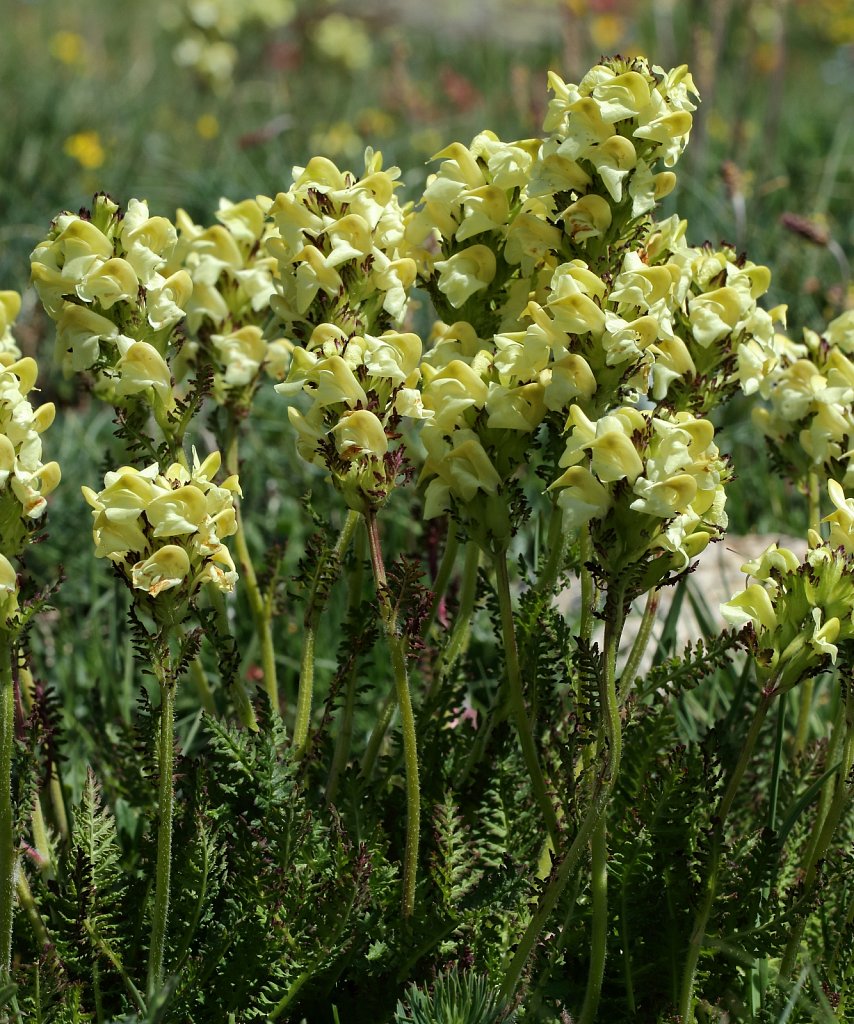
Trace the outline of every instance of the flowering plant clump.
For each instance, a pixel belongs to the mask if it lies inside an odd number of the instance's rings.
[[[129,697],[133,663],[116,652],[83,682],[75,666],[66,717],[86,723],[70,744],[94,765],[69,821],[67,796],[83,772],[63,774],[61,716],[29,671],[22,638],[41,597],[19,598],[19,561],[59,480],[59,467],[42,461],[41,436],[55,408],[30,404],[37,371],[11,334],[21,297],[0,291],[0,708],[0,1017],[12,1020],[341,1021],[496,1020],[642,1020],[825,1021],[829,1004],[853,1007],[849,786],[854,763],[854,498],[848,498],[854,398],[852,318],[846,314],[797,345],[774,332],[786,308],[763,309],[771,272],[725,244],[691,244],[686,220],[657,215],[691,131],[698,94],[685,66],[666,71],[643,58],[604,58],[576,85],[553,73],[542,137],[505,142],[488,129],[442,148],[416,202],[403,200],[402,172],[369,148],[360,174],[315,155],[276,196],[226,200],[200,225],[179,209],[174,222],[97,194],[91,211],[60,214],[32,255],[32,279],[56,330],[57,363],[114,406],[120,455],[98,491],[84,486],[96,551],[127,590],[132,653],[147,676],[136,720]],[[757,417],[787,469],[810,497],[805,557],[775,544],[744,564],[745,588],[720,608],[728,628],[717,629],[692,572],[729,527],[736,479],[719,410],[735,394],[768,405]],[[243,13],[193,1],[186,11],[221,49],[222,72]],[[87,638],[115,635],[114,592],[74,604]],[[58,616],[32,646],[59,681],[71,643]],[[678,649],[677,620],[686,597],[703,629],[702,642]],[[292,492],[321,470],[324,480],[303,503],[314,525],[305,543]],[[323,45],[357,60],[344,15],[329,24]],[[430,301],[432,326],[422,331],[415,288]],[[261,19],[284,7],[260,3],[245,9]],[[669,586],[670,610],[656,633],[659,604]],[[776,718],[776,740],[763,742],[766,717]],[[258,466],[241,476],[240,447]]]
[[[154,598],[167,591],[171,602],[184,606],[193,601],[206,582],[225,592],[233,590],[237,576],[232,558],[223,540],[236,532],[234,496],[240,493],[237,477],[231,476],[218,486],[213,481],[221,463],[219,452],[213,452],[200,463],[194,449],[191,469],[178,462],[161,471],[156,463],[141,470],[126,466],[105,476],[105,487],[98,493],[85,486],[82,493],[93,510],[93,533],[96,556],[109,558],[130,587]]]

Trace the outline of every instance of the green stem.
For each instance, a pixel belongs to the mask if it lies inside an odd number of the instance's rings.
[[[234,678],[227,681],[233,697],[235,709],[242,724],[252,731],[258,731],[257,719],[252,705],[237,673]],[[217,631],[221,636],[226,637],[230,635],[229,625],[224,596],[222,591],[209,582],[205,587],[205,592],[215,613]]]
[[[307,747],[314,685],[315,653],[315,641],[318,624],[328,596],[328,583],[327,562],[331,559],[336,568],[349,547],[355,529],[360,519],[360,514],[350,509],[330,555],[321,555],[315,568],[304,616],[300,676],[293,736],[293,747],[297,757],[302,757]]]
[[[438,609],[447,589],[456,559],[459,543],[454,523],[449,522],[447,535],[443,554],[432,589],[433,595],[430,608],[422,626],[422,639],[426,638],[434,622]]]
[[[806,747],[809,732],[810,716],[813,700],[815,681],[813,677],[801,683],[799,698],[799,709],[792,755],[797,756],[803,753]]]
[[[16,878],[16,888],[19,904],[26,915],[35,938],[42,952],[52,946],[45,926],[31,891],[27,875],[23,870],[18,870]]]
[[[494,561],[504,646],[511,709],[514,716],[518,736],[535,797],[538,803],[554,850],[559,849],[561,842],[560,828],[554,806],[548,794],[526,710],[513,617],[505,549],[495,553]]]
[[[217,713],[216,705],[208,682],[206,673],[200,656],[197,656],[192,662],[190,666],[190,674],[195,684],[201,705],[209,716],[216,717]]]
[[[592,560],[593,554],[592,540],[588,523],[580,528],[579,539],[580,544],[579,563],[579,571],[581,587],[581,615],[579,627],[579,638],[588,642],[592,637],[595,596],[595,588],[592,574],[586,566]]]
[[[607,864],[607,834],[606,819],[603,811],[592,833],[591,848],[592,928],[588,980],[579,1024],[592,1024],[596,1016],[600,999],[607,953],[608,915]],[[605,671],[600,683],[600,701],[605,714],[604,727],[597,744],[597,760],[602,761],[606,754],[602,738],[607,738],[612,757],[612,789],[615,784],[621,758],[622,735],[616,687],[616,662],[625,614],[625,586],[620,585],[607,594],[605,636]]]
[[[822,787],[808,845],[802,861],[802,870],[804,874],[812,860],[825,821],[828,813],[834,789],[829,781]],[[843,737],[846,733],[846,709],[845,700],[840,696],[834,719],[831,735],[826,754],[825,770],[835,764],[839,748]]]
[[[804,870],[804,890],[808,894],[815,884],[818,868],[828,849],[840,820],[852,795],[848,780],[854,765],[854,693],[849,686],[845,706],[845,736],[842,751],[840,769],[837,775],[833,797],[824,819],[817,817],[814,827],[814,833]],[[806,921],[802,916],[792,930],[781,962],[780,973],[784,979],[790,976],[798,953]]]
[[[554,593],[558,576],[564,565],[566,548],[565,536],[563,530],[563,511],[561,505],[555,502],[552,507],[549,523],[547,542],[547,558],[543,572],[537,584],[538,590],[542,593]]]
[[[160,685],[161,699],[160,723],[158,743],[158,827],[155,893],[149,957],[148,984],[149,993],[153,994],[162,986],[167,924],[170,899],[173,812],[174,796],[174,714],[175,682],[168,678],[167,665],[156,666]]]
[[[338,782],[341,774],[350,757],[358,677],[358,662],[355,657],[347,677],[345,689],[345,703],[341,714],[330,773],[327,781],[326,799],[329,803],[333,803],[337,794]],[[356,537],[355,562],[350,574],[349,585],[348,618],[352,621],[361,602],[363,574],[365,535],[360,531]]]
[[[371,509],[365,513],[370,554],[376,589],[393,668],[397,703],[400,709],[406,783],[407,819],[403,882],[402,913],[405,920],[413,915],[414,909],[420,827],[420,790],[416,730],[408,683],[406,660],[406,638],[398,633],[396,611],[390,598],[380,542],[376,511]]]
[[[693,992],[697,965],[705,938],[706,930],[716,892],[717,875],[720,863],[724,824],[755,746],[764,721],[775,695],[774,685],[770,684],[763,692],[738,761],[716,812],[709,873],[703,902],[696,916],[691,936],[682,979],[679,1013],[684,1024],[694,1024],[694,1003]]]
[[[628,917],[629,913],[628,904],[628,872],[624,872],[621,888],[620,901],[620,936],[623,960],[627,1008],[632,1018],[636,1016],[636,1005],[633,982],[633,976],[629,935]]]
[[[396,691],[392,690],[387,695],[381,709],[380,715],[371,733],[365,753],[363,757],[360,772],[362,779],[367,781],[372,777],[376,762],[384,739],[397,708]]]
[[[622,672],[622,678],[625,682],[626,689],[631,686],[649,642],[659,604],[659,591],[654,588],[648,591],[644,609],[635,639]]]
[[[511,999],[530,955],[553,910],[591,838],[604,816],[620,770],[622,744],[621,724],[616,689],[616,657],[622,626],[623,611],[621,594],[620,600],[606,621],[606,650],[604,678],[601,683],[603,691],[602,706],[606,713],[604,734],[608,741],[606,770],[596,781],[590,805],[571,845],[559,867],[549,883],[506,971],[500,989],[501,998]]]
[[[591,1024],[595,1019],[601,993],[607,950],[608,912],[608,882],[606,820],[603,814],[594,830],[590,844],[591,855],[592,928],[588,980],[584,1001],[578,1024]]]
[[[774,755],[769,795],[768,828],[772,831],[776,829],[776,824],[778,807],[779,787],[782,765],[787,703],[783,697],[778,703]]]
[[[818,472],[811,471],[808,475],[807,487],[808,491],[808,506],[809,528],[817,533],[820,532],[821,515],[821,482]]]
[[[146,1009],[144,1000],[127,972],[120,958],[108,943],[100,934],[95,926],[91,922],[87,917],[84,921],[84,926],[101,953],[105,956],[120,975],[131,997],[139,1010],[145,1015]]]
[[[810,717],[813,701],[815,680],[811,677],[801,685],[799,695],[799,710],[793,749],[794,757],[801,755],[805,750],[809,732]],[[811,471],[807,477],[808,513],[808,528],[820,534],[821,512],[821,506],[820,481],[818,473]]]
[[[14,880],[16,857],[13,826],[14,820],[12,800],[11,775],[15,733],[15,704],[12,662],[15,645],[9,633],[4,631],[0,643],[0,982],[11,980],[11,964],[12,932],[14,909]]]
[[[460,590],[459,605],[450,639],[440,658],[436,679],[440,682],[448,676],[454,665],[466,648],[471,628],[471,624],[477,588],[477,576],[480,557],[480,547],[475,541],[469,541],[466,546],[466,554]],[[433,694],[428,693],[428,698]]]
[[[246,540],[239,499],[235,498],[234,505],[237,528],[234,538],[236,551],[255,629],[260,643],[264,687],[274,711],[280,711],[278,695],[277,674],[272,627],[272,601],[266,600],[261,592],[253,563]],[[237,425],[232,420],[229,425],[229,437],[225,457],[226,472],[237,476],[239,469],[238,438]]]

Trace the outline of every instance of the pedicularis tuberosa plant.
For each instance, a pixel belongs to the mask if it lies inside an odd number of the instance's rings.
[[[21,299],[0,291],[0,634],[0,1009],[8,1021],[184,1022],[267,1021],[844,1021],[853,1010],[854,514],[851,461],[854,444],[854,319],[849,313],[798,343],[776,332],[786,311],[761,306],[771,274],[725,244],[691,245],[686,222],[656,215],[688,138],[698,97],[687,69],[605,59],[574,86],[552,73],[544,137],[504,142],[488,131],[443,149],[418,201],[403,199],[399,172],[369,150],[361,174],[314,156],[279,195],[222,202],[210,226],[150,215],[146,202],[96,195],[91,210],[60,214],[32,255],[32,281],[56,331],[56,361],[114,409],[117,445],[102,482],[76,481],[91,509],[94,550],[126,588],[142,697],[133,726],[105,728],[81,793],[63,784],[62,732],[50,686],[33,678],[26,628],[50,595],[33,593],[23,562],[60,471],[41,457],[54,406],[31,403],[37,365],[17,351],[11,330]],[[810,497],[804,558],[775,544],[744,566],[745,587],[720,608],[728,627],[675,651],[668,639],[699,558],[727,533],[727,489],[735,473],[718,433],[719,409],[739,392],[753,402],[776,469]],[[279,545],[259,550],[265,496],[240,489],[241,454],[254,452],[260,403],[279,412],[277,489],[311,476],[313,533],[291,578]],[[662,639],[652,642],[662,591],[674,594]],[[83,499],[76,522],[51,522],[51,532],[87,530]],[[428,299],[436,321],[421,328]]]

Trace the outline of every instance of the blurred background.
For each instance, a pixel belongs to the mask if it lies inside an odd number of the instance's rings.
[[[109,0],[1,0],[0,75],[6,106],[0,129],[0,287],[20,287],[27,281],[27,255],[57,211],[87,205],[94,191],[103,188],[123,203],[131,196],[148,198],[152,212],[169,216],[181,205],[201,224],[209,221],[221,195],[234,200],[288,188],[291,168],[318,153],[359,170],[366,145],[403,168],[408,195],[420,195],[431,155],[453,140],[467,142],[485,126],[507,139],[538,136],[547,99],[546,71],[553,69],[574,82],[603,54],[644,55],[664,67],[688,63],[703,98],[689,148],[678,169],[680,183],[666,210],[689,218],[691,242],[728,240],[775,270],[771,302],[788,301],[791,323],[820,325],[851,302],[848,263],[851,256],[854,185],[854,0],[430,0],[151,0],[144,4],[117,4]]]

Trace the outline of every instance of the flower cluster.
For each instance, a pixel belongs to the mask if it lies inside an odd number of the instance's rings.
[[[93,533],[97,557],[105,557],[112,561],[131,589],[151,598],[168,593],[168,597],[151,606],[153,614],[178,623],[201,586],[208,583],[223,591],[233,591],[237,576],[233,560],[222,540],[237,531],[233,496],[241,493],[236,475],[217,485],[213,481],[222,461],[218,452],[213,452],[201,463],[194,449],[192,470],[177,462],[161,472],[156,463],[141,470],[128,466],[106,474],[104,487],[99,493],[83,486],[83,494],[93,510]]]
[[[831,523],[830,539],[825,543],[815,531],[810,531],[810,546],[803,563],[788,549],[771,545],[758,559],[746,563],[741,569],[755,582],[749,582],[743,591],[721,606],[721,613],[730,625],[744,629],[748,645],[756,658],[760,681],[782,693],[837,662],[842,647],[848,660],[854,652],[854,499],[846,499],[843,490],[835,481],[830,481],[829,493],[837,510],[826,519]]]
[[[830,323],[823,335],[805,329],[803,344],[794,344],[786,339],[779,342],[783,355],[779,369],[772,375],[768,392],[770,407],[753,410],[754,421],[767,437],[779,461],[794,480],[804,482],[809,472],[817,472],[848,487],[854,486],[854,462],[850,457],[854,444],[854,311],[848,311]]]
[[[298,435],[297,450],[303,459],[328,469],[336,486],[342,491],[349,507],[361,511],[383,504],[403,465],[403,450],[389,444],[399,439],[398,429],[403,418],[418,420],[427,417],[418,389],[421,340],[416,334],[387,331],[378,336],[348,335],[330,323],[317,326],[307,346],[294,348],[292,365],[286,381],[276,386],[276,391],[291,399],[305,393],[310,403],[305,413],[293,404],[288,407],[289,418]]]
[[[503,363],[510,361],[533,379],[535,374],[545,383],[547,408],[556,412],[574,400],[592,416],[601,415],[611,404],[643,398],[703,414],[739,387],[748,394],[758,389],[778,360],[773,324],[780,311],[766,312],[756,304],[771,280],[768,269],[736,258],[729,249],[690,248],[681,240],[685,224],[674,217],[651,230],[640,248],[627,250],[615,274],[597,273],[580,257],[555,267],[542,302],[531,298],[524,312],[531,322],[523,330],[503,332],[495,338]]]
[[[165,356],[174,328],[183,318],[193,285],[186,270],[162,274],[177,239],[175,227],[164,217],[150,217],[146,202],[132,199],[124,213],[106,194],[95,195],[93,210],[58,215],[47,237],[31,254],[32,278],[46,311],[57,322],[57,355],[66,373],[94,371],[98,392],[117,405],[145,392],[166,411],[173,406],[172,375]]]
[[[274,379],[283,380],[288,363],[290,346],[282,339],[267,341],[263,328],[268,317],[270,300],[275,291],[277,260],[266,252],[265,244],[272,231],[265,214],[271,202],[260,197],[235,203],[221,198],[216,216],[219,223],[205,228],[195,224],[182,209],[177,214],[178,241],[168,267],[187,271],[192,281],[192,292],[186,305],[186,330],[188,335],[180,354],[181,368],[191,363],[206,362],[214,368],[213,398],[220,403],[247,407],[263,367]]]
[[[55,410],[51,402],[34,409],[28,398],[37,378],[38,369],[34,360],[27,357],[0,368],[0,623],[6,622],[17,606],[17,589],[16,574],[9,560],[21,555],[26,541],[46,511],[46,497],[60,482],[60,469],[56,462],[43,463],[41,435],[53,422]]]
[[[685,65],[666,72],[640,57],[627,61],[615,57],[591,69],[577,85],[566,83],[552,71],[548,81],[553,94],[543,129],[550,134],[533,170],[530,194],[540,196],[557,196],[570,193],[598,196],[603,202],[589,201],[563,213],[571,236],[602,237],[610,226],[612,205],[626,206],[634,219],[651,210],[675,186],[675,177],[671,171],[654,171],[659,161],[669,168],[675,164],[688,141],[697,92]]]
[[[462,321],[452,325],[437,324],[433,333],[433,346],[423,362],[423,404],[430,416],[420,434],[427,454],[421,472],[421,482],[426,482],[425,517],[431,518],[449,511],[464,523],[468,534],[486,549],[507,546],[513,529],[514,475],[525,462],[534,436],[546,413],[543,384],[536,379],[528,380],[511,362],[503,362],[477,334],[470,323]]]
[[[279,262],[279,292],[271,302],[293,338],[306,343],[317,325],[331,324],[348,335],[376,335],[402,319],[416,274],[416,261],[406,253],[405,212],[395,196],[399,168],[382,169],[381,154],[367,151],[365,172],[361,177],[339,170],[328,158],[314,157],[305,168],[294,168],[292,188],[277,195],[269,211],[278,230],[266,245]]]
[[[773,324],[785,319],[785,305],[766,311],[756,303],[767,291],[772,277],[767,267],[755,264],[725,245],[717,250],[708,244],[691,248],[684,243],[685,222],[675,217],[652,227],[641,254],[651,269],[667,269],[674,277],[673,292],[658,317],[659,337],[651,347],[651,397],[677,408],[689,408],[698,413],[704,413],[739,389],[746,395],[765,390],[769,376],[780,361]]]
[[[550,485],[563,509],[565,526],[572,528],[588,525],[598,563],[604,575],[613,580],[627,579],[627,573],[635,573],[640,592],[687,568],[689,561],[722,535],[727,525],[724,484],[730,475],[729,466],[714,443],[714,428],[709,421],[681,412],[659,415],[627,406],[614,410],[593,423],[576,404],[569,411],[570,432],[560,464],[566,471]]]
[[[407,237],[413,242],[420,271],[441,314],[450,320],[457,309],[484,335],[491,333],[503,323],[513,324],[521,313],[535,282],[537,270],[545,263],[555,264],[552,252],[560,248],[561,230],[547,220],[548,210],[540,200],[528,202],[526,190],[532,166],[541,141],[535,139],[504,143],[493,132],[485,131],[476,136],[469,147],[455,142],[432,158],[442,161],[438,171],[429,177],[418,208],[407,224]]]

